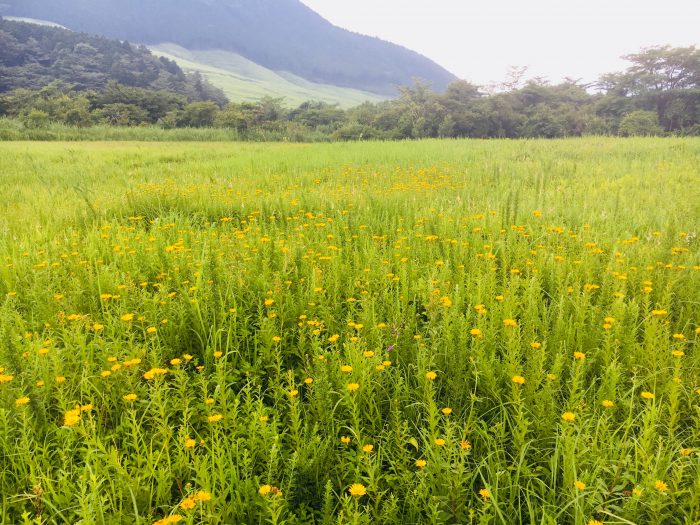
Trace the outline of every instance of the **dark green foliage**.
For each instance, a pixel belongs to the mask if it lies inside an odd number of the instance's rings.
[[[37,136],[36,132],[53,122],[81,128],[93,125],[132,126],[148,124],[167,128],[222,128],[223,136],[256,141],[403,140],[435,137],[448,138],[551,138],[588,135],[700,135],[700,92],[696,59],[699,52],[691,48],[655,48],[630,57],[634,64],[625,72],[605,76],[601,82],[601,93],[590,93],[587,87],[572,79],[554,86],[540,79],[504,86],[508,91],[488,94],[466,81],[455,81],[442,93],[433,92],[427,83],[417,81],[411,86],[401,87],[399,98],[375,104],[369,102],[347,110],[322,102],[308,101],[293,109],[286,108],[283,99],[266,97],[257,102],[231,103],[222,107],[215,99],[206,101],[208,86],[200,76],[189,79],[187,93],[124,85],[111,80],[97,90],[77,91],[67,84],[56,81],[40,90],[17,89],[0,97],[0,114],[18,119],[31,131],[24,135],[13,132],[4,135],[20,138]],[[5,51],[5,63],[19,61]],[[656,73],[651,75],[640,72],[640,64]],[[21,47],[14,46],[13,53],[22,53]],[[665,76],[658,72],[670,68]]]
[[[334,26],[297,0],[9,0],[5,0],[9,7],[4,14],[55,21],[73,30],[100,34],[114,38],[148,44],[171,42],[189,49],[222,49],[236,52],[270,69],[291,72],[312,81],[361,89],[383,94],[396,94],[395,86],[410,84],[413,78],[422,78],[432,82],[436,89],[442,90],[455,79],[454,75],[425,57],[400,46],[378,39],[350,32]]]
[[[192,101],[212,100],[221,106],[227,102],[222,92],[209,84],[198,75],[188,76],[174,62],[153,56],[144,46],[137,47],[128,43],[69,31],[63,29],[9,21],[0,19],[0,93],[22,88],[39,90],[57,80],[70,84],[76,91],[105,90],[111,83],[138,88],[173,93]]]

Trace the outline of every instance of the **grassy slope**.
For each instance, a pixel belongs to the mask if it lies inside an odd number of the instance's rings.
[[[255,101],[265,96],[284,97],[288,105],[294,106],[308,100],[314,100],[338,104],[342,107],[351,107],[366,101],[379,101],[385,98],[375,94],[358,90],[310,82],[302,78],[287,72],[275,72],[257,64],[235,53],[222,50],[189,50],[174,44],[164,43],[159,45],[149,46],[153,53],[174,60],[186,71],[199,71],[213,84],[222,89],[232,101]]]
[[[176,61],[181,68],[187,71],[199,71],[213,84],[223,90],[231,101],[256,101],[265,96],[270,96],[275,98],[284,97],[287,105],[295,106],[309,100],[337,103],[344,108],[352,107],[367,101],[377,102],[386,99],[383,96],[359,90],[323,84],[314,83],[288,72],[275,72],[257,64],[235,53],[222,50],[189,50],[175,44],[164,43],[149,47],[155,55],[163,56]],[[63,27],[50,21],[19,17],[5,17],[6,19],[48,26]]]
[[[6,19],[4,20],[20,22],[31,23],[42,26],[53,27],[59,28],[66,29],[65,27],[59,24],[49,21],[31,18],[7,16],[2,18]]]

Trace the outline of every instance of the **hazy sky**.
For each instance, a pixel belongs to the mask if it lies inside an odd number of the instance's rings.
[[[528,66],[528,77],[543,76],[556,81],[568,76],[588,81],[596,79],[602,73],[624,69],[626,62],[620,59],[621,55],[636,52],[642,47],[663,44],[684,46],[700,44],[700,0],[380,0],[301,0],[307,5],[338,26],[401,44],[429,57],[459,76],[478,84],[486,84],[504,79],[509,66]]]

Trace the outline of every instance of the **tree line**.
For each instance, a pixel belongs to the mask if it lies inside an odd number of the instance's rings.
[[[463,80],[452,82],[444,92],[435,92],[425,83],[418,81],[411,86],[400,88],[396,99],[378,103],[367,103],[345,110],[333,104],[310,101],[293,108],[286,107],[283,99],[264,98],[256,102],[223,102],[216,97],[200,100],[167,90],[125,85],[112,79],[101,89],[76,90],[73,84],[55,82],[40,89],[14,89],[0,97],[0,115],[21,120],[25,126],[35,128],[55,122],[84,127],[93,125],[132,126],[152,125],[164,128],[223,128],[235,130],[237,138],[252,140],[395,140],[437,137],[514,138],[539,137],[549,138],[588,135],[700,135],[700,51],[694,47],[676,48],[666,46],[647,49],[625,57],[631,65],[624,71],[605,75],[593,86],[571,79],[554,85],[542,79],[523,80],[523,71],[518,71],[496,89],[487,90]]]

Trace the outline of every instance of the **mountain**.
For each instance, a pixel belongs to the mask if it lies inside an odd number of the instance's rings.
[[[222,90],[230,100],[238,102],[255,102],[265,97],[282,98],[285,106],[295,107],[307,101],[315,101],[338,105],[342,108],[356,107],[366,101],[379,102],[389,97],[367,91],[312,82],[288,72],[277,72],[255,63],[237,53],[221,50],[189,50],[175,44],[164,44],[148,46],[154,54],[175,61],[185,72],[201,73],[208,81]]]
[[[354,33],[335,26],[297,0],[0,0],[0,14],[49,20],[74,30],[99,34],[113,38],[151,45],[174,44],[191,51],[219,51],[232,52],[272,71],[289,73],[315,83],[351,88],[389,96],[396,94],[396,86],[411,84],[416,77],[431,82],[435,89],[442,90],[456,78],[450,72],[420,54],[383,40]]]
[[[213,100],[222,105],[227,101],[224,93],[206,82],[198,75],[188,75],[173,61],[163,57],[156,57],[145,47],[71,31],[62,28],[5,20],[0,17],[0,92],[7,92],[18,88],[39,89],[57,81],[72,85],[78,91],[102,91],[112,82],[129,87],[165,92],[181,96],[190,101]]]

